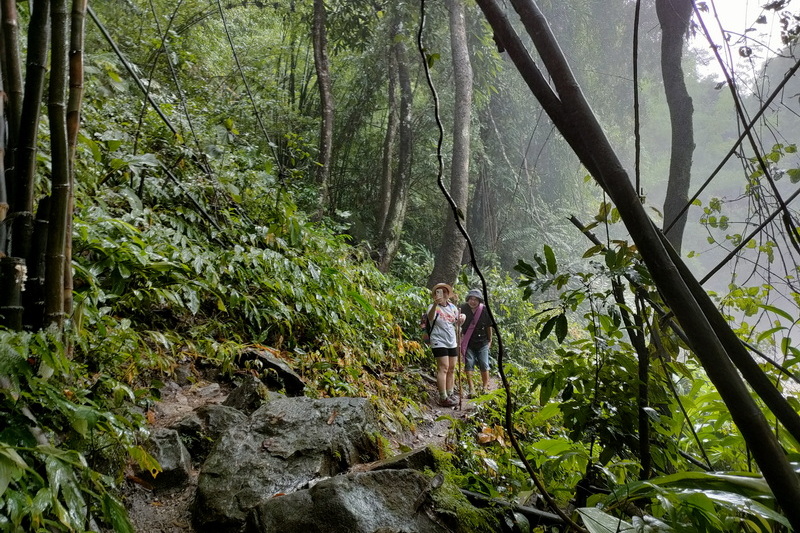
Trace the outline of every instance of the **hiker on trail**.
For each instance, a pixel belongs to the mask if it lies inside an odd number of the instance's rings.
[[[492,327],[489,315],[485,308],[481,291],[473,289],[467,293],[466,303],[461,306],[460,311],[466,316],[462,326],[461,351],[465,359],[465,367],[467,383],[467,393],[469,397],[473,397],[472,373],[477,362],[481,375],[481,394],[485,393],[489,386],[489,351],[492,339]]]
[[[433,354],[437,362],[437,386],[439,395],[438,402],[442,407],[451,407],[457,405],[458,401],[455,397],[454,390],[455,386],[454,375],[459,356],[458,347],[457,327],[461,325],[465,318],[460,312],[458,307],[449,300],[453,293],[452,289],[448,284],[440,283],[432,287],[431,294],[434,302],[428,309],[427,316],[430,326],[430,343]]]

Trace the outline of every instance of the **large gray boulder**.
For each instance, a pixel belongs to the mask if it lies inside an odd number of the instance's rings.
[[[188,416],[179,421],[173,428],[178,432],[196,464],[202,462],[207,456],[214,444],[229,427],[239,424],[245,424],[248,419],[247,415],[234,408],[222,405],[208,404],[197,409]]]
[[[345,471],[353,464],[377,459],[377,427],[374,411],[367,399],[357,398],[310,399],[306,398],[278,398],[269,402],[254,412],[246,423],[233,425],[220,437],[201,469],[194,506],[193,521],[197,530],[224,533],[241,531],[247,515],[251,509],[277,495],[295,492],[313,480],[335,475]]]
[[[258,504],[249,517],[245,533],[433,533],[454,531],[459,529],[452,516],[439,516],[429,508],[430,479],[423,474],[413,469],[372,471],[338,476],[320,482],[309,489],[270,499]]]

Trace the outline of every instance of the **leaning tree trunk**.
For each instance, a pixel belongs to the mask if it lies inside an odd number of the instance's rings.
[[[668,253],[668,244],[647,215],[631,182],[582,93],[544,17],[533,0],[511,0],[532,39],[553,82],[555,93],[524,48],[518,46],[519,39],[495,0],[477,0],[505,48],[511,54],[519,54],[514,60],[525,76],[543,106],[566,139],[616,206],[659,290],[687,334],[691,348],[700,361],[728,407],[732,417],[747,443],[775,497],[795,530],[800,530],[800,483],[763,414],[751,397],[724,347],[717,328],[730,329],[728,325],[715,322],[713,328],[707,313],[716,314],[716,310],[703,310],[684,277],[691,278],[678,255]]]
[[[68,211],[70,203],[70,168],[67,130],[66,91],[68,83],[69,15],[67,0],[52,0],[52,46],[48,110],[52,167],[51,199],[45,267],[45,302],[46,324],[61,326],[64,320],[64,272],[66,260],[65,251],[68,222]]]
[[[319,214],[323,215],[329,207],[330,197],[329,185],[332,154],[334,107],[327,51],[326,16],[324,0],[314,0],[313,33],[313,40],[314,60],[320,94],[321,116],[319,147],[319,156],[317,172],[317,185],[319,189]]]
[[[656,9],[662,30],[661,62],[662,74],[671,123],[671,150],[668,183],[664,205],[664,227],[667,237],[675,250],[680,254],[684,231],[688,215],[684,208],[688,200],[693,152],[695,147],[693,135],[693,102],[687,90],[681,63],[685,39],[691,19],[693,0],[656,0]]]
[[[398,84],[400,91],[399,132],[397,162],[397,168],[392,186],[390,200],[383,229],[378,242],[376,262],[379,269],[387,273],[398,250],[406,213],[408,194],[410,186],[413,142],[412,141],[412,111],[413,95],[409,69],[408,54],[404,39],[398,38],[393,46],[396,62]],[[395,7],[395,15],[402,22],[402,5]],[[402,23],[398,21],[398,27],[402,29]]]
[[[460,213],[466,213],[469,181],[470,149],[470,128],[472,108],[473,75],[467,42],[466,17],[463,0],[449,0],[450,30],[455,91],[453,135],[453,150],[451,166],[451,175],[449,192]],[[466,242],[453,217],[447,216],[441,244],[437,253],[433,270],[428,280],[429,287],[439,282],[454,283],[459,270]],[[462,220],[462,225],[466,226],[466,220]]]

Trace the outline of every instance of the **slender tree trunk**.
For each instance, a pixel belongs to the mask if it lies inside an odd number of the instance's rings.
[[[398,146],[397,169],[391,192],[391,199],[378,247],[378,269],[387,273],[398,250],[406,213],[408,194],[410,186],[413,143],[412,138],[412,111],[413,95],[408,65],[408,54],[404,41],[397,41],[395,50],[400,95],[399,137]]]
[[[388,76],[387,117],[387,124],[383,147],[382,172],[376,211],[376,235],[383,235],[390,205],[394,179],[395,147],[400,122],[396,95],[398,82],[398,69],[395,49],[396,45],[394,39],[398,35],[397,26],[394,22],[390,34],[390,42],[394,43],[390,46],[388,62],[389,68]]]
[[[334,105],[332,91],[327,50],[326,19],[326,10],[324,0],[314,0],[313,35],[314,60],[320,95],[321,113],[319,148],[319,166],[317,170],[317,185],[319,189],[319,214],[322,215],[329,208],[330,198],[329,188],[333,138]]]
[[[533,0],[511,0],[534,43],[553,81],[557,94],[553,93],[550,85],[539,86],[547,81],[525,55],[527,51],[516,46],[515,35],[495,0],[477,0],[507,50],[522,54],[514,62],[538,73],[525,72],[526,81],[536,86],[535,92],[543,95],[540,101],[578,155],[617,207],[660,292],[688,336],[690,345],[728,407],[734,421],[748,444],[759,467],[776,498],[794,529],[800,530],[800,483],[764,416],[749,394],[723,345],[716,328],[730,329],[727,324],[713,327],[684,278],[681,272],[685,267],[677,254],[670,256],[666,243],[646,213],[627,175],[584,97],[544,17]]]
[[[468,196],[470,155],[470,128],[472,108],[473,75],[467,42],[466,17],[463,0],[448,0],[450,15],[450,31],[455,92],[453,135],[453,150],[449,193],[459,209],[460,213],[466,213]],[[442,242],[436,255],[434,267],[428,282],[429,287],[440,282],[453,283],[457,276],[466,243],[451,215],[446,218]],[[466,220],[462,220],[462,224],[466,226]]]
[[[49,31],[49,18],[50,4],[49,0],[34,0],[32,7],[32,12],[28,34],[28,48],[24,94],[19,125],[18,141],[15,145],[14,199],[12,203],[12,211],[15,215],[12,231],[12,255],[30,261],[32,243],[34,196],[36,169],[37,137],[46,68]]]
[[[70,20],[67,0],[52,0],[52,45],[48,113],[49,120],[52,167],[51,199],[45,267],[45,303],[46,323],[62,327],[64,320],[64,275],[66,259],[65,255],[70,201],[70,167],[67,128],[66,96],[68,81],[69,24]]]
[[[69,71],[69,94],[67,110],[67,135],[69,170],[69,203],[67,211],[67,228],[65,248],[64,291],[64,312],[68,315],[72,313],[73,274],[71,262],[72,252],[72,215],[74,207],[74,184],[75,162],[78,132],[80,127],[80,112],[83,94],[83,53],[87,0],[73,0],[72,5],[70,36]]]
[[[662,31],[661,63],[665,94],[670,114],[671,130],[671,151],[668,183],[664,206],[664,227],[667,237],[675,250],[680,253],[688,212],[684,212],[680,217],[676,218],[688,201],[693,153],[695,147],[693,135],[693,104],[686,87],[681,61],[684,44],[692,14],[693,0],[656,0],[656,9]]]

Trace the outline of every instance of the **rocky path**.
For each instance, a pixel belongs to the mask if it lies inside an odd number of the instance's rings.
[[[199,465],[193,465],[188,481],[179,488],[167,490],[156,490],[130,473],[126,481],[124,492],[125,503],[135,529],[138,533],[171,533],[194,532],[191,522],[190,507],[196,491]],[[169,427],[196,409],[202,406],[222,403],[230,392],[229,385],[208,381],[199,381],[194,383],[185,382],[182,386],[174,382],[168,383],[162,393],[162,398],[148,412],[148,419],[154,428]],[[388,435],[389,440],[395,452],[424,447],[430,444],[445,447],[452,418],[468,418],[475,410],[475,404],[465,398],[459,407],[446,408],[438,406],[434,399],[436,395],[435,386],[426,381],[429,395],[428,405],[421,405],[421,418],[416,421],[415,431]],[[493,382],[493,389],[498,384]]]

